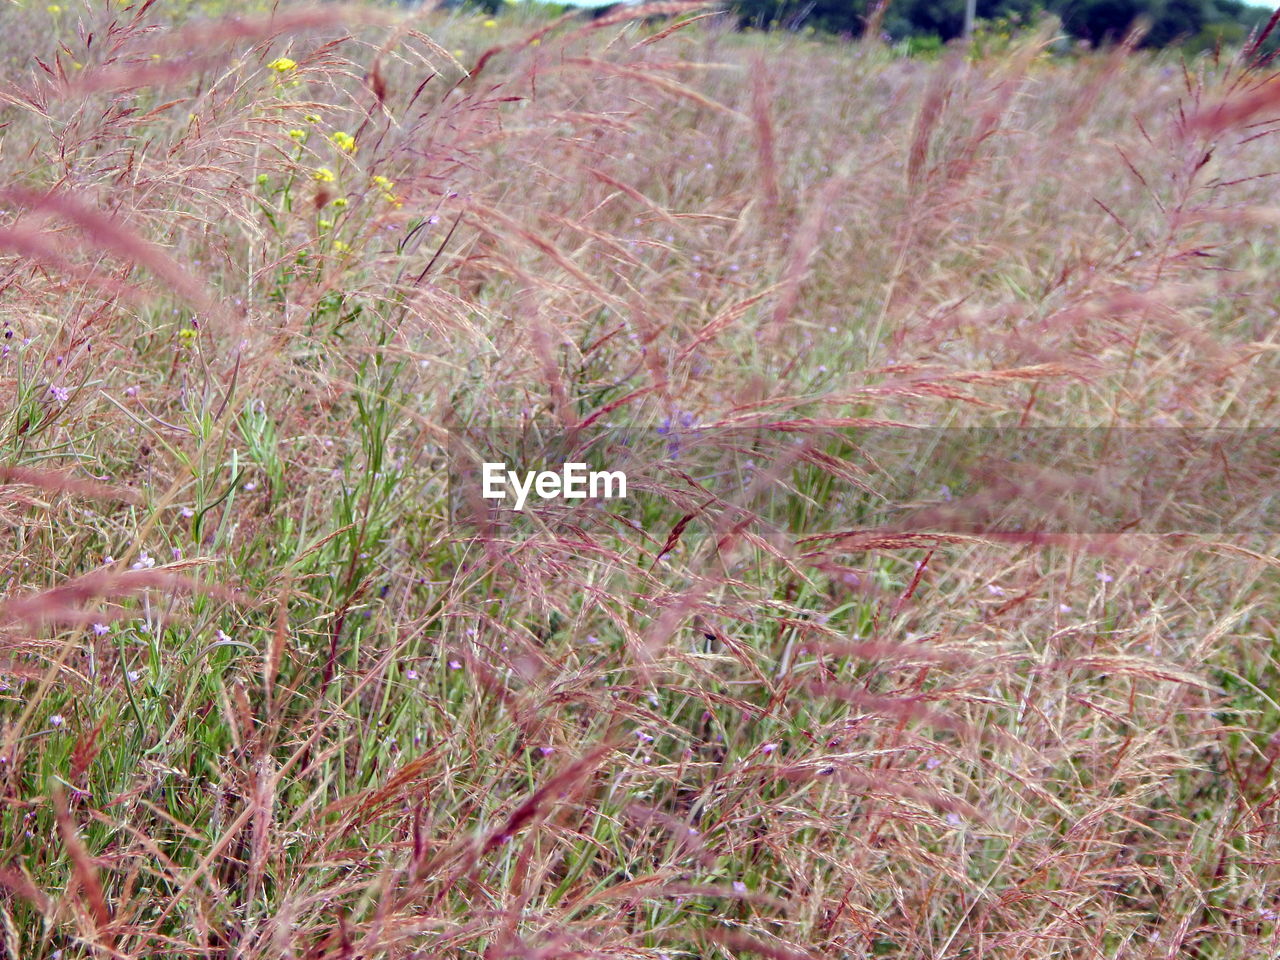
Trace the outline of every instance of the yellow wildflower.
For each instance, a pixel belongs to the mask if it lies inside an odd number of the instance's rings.
[[[300,129],[291,129],[288,133],[289,137],[296,140],[301,141],[305,139],[307,135],[306,132]]]
[[[320,116],[313,114],[306,114],[303,118],[304,122],[315,124],[322,122]]]
[[[342,252],[349,249],[349,245],[342,241],[335,241],[333,245],[334,250],[338,252]]]
[[[341,209],[347,207],[349,202],[347,198],[343,197],[340,197],[333,200],[333,204],[336,208]]]
[[[372,182],[377,186],[387,191],[391,190],[395,186],[395,182],[390,180],[384,176],[376,175],[372,178]]]
[[[333,221],[326,219],[318,219],[318,228],[323,231],[330,229],[333,225]]]
[[[332,182],[336,179],[334,174],[328,167],[321,167],[314,170],[311,177],[318,182]]]
[[[62,13],[62,7],[57,4],[49,4],[46,8],[47,12],[54,14]]]
[[[274,60],[268,65],[269,69],[273,70],[279,73],[285,73],[295,69],[297,66],[297,62],[289,58],[282,57]]]
[[[483,23],[484,28],[493,28],[497,26],[496,20],[492,19],[486,19]]]
[[[330,137],[331,141],[341,150],[345,152],[352,152],[355,148],[355,140],[350,134],[340,131],[336,131]]]

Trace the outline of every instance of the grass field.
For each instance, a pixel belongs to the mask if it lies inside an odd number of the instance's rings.
[[[0,523],[0,954],[14,958],[1000,958],[1265,958],[1280,950],[1280,696],[1277,692],[1280,531],[1270,526],[1280,377],[1275,186],[1280,89],[1245,50],[1186,62],[1175,54],[1055,53],[1049,28],[920,61],[876,45],[734,31],[710,9],[676,2],[590,21],[514,8],[498,17],[326,5],[227,16],[210,5],[62,1],[0,10]],[[1106,431],[1095,480],[1161,428],[1237,430],[1218,481],[1120,473],[1166,497],[1164,521],[1118,531],[1089,514],[1054,512],[1080,491],[1017,476],[1018,446],[1038,428]],[[451,436],[500,450],[628,451],[637,472],[627,500],[537,504],[501,523],[473,522]],[[998,503],[1054,518],[1050,533],[956,520],[947,444],[979,427],[1013,443]],[[927,497],[934,524],[899,525],[904,488]]]

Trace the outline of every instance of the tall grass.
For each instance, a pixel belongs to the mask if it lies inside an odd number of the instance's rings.
[[[1196,531],[1128,536],[864,528],[888,476],[838,446],[892,423],[922,427],[1267,428],[1277,412],[1273,78],[1248,53],[1190,64],[1126,50],[1069,59],[1050,54],[1050,33],[1027,34],[996,53],[916,62],[874,46],[737,32],[696,4],[668,3],[588,21],[513,10],[499,19],[333,5],[208,19],[183,3],[11,5],[0,41],[0,408],[4,597],[0,604],[0,943],[11,958],[729,957],[1262,957],[1277,951],[1277,542],[1216,517]],[[581,437],[607,425],[669,439],[673,426],[740,452],[741,496],[709,489],[674,462],[624,505],[537,514],[526,524],[477,528],[453,516],[448,437]]]

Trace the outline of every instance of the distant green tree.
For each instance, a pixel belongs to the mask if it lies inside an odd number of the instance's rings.
[[[739,0],[736,7],[741,25],[765,29],[775,28],[796,29],[808,26],[831,33],[861,35],[868,10],[866,0]]]
[[[1187,40],[1200,34],[1211,17],[1210,4],[1202,0],[1165,0],[1153,17],[1151,28],[1144,39],[1144,43],[1149,46],[1163,47],[1175,42]]]
[[[1121,40],[1139,17],[1149,10],[1149,5],[1142,0],[1066,0],[1051,5],[1050,9],[1059,15],[1066,30],[1076,37],[1084,39],[1095,45],[1106,42]]]
[[[795,29],[806,26],[833,33],[861,36],[871,7],[867,0],[738,0],[737,8],[741,24],[763,28]],[[924,34],[932,34],[946,41],[959,36],[963,29],[965,0],[890,0],[882,27],[894,40]],[[1036,0],[977,0],[977,16],[982,19],[1014,16],[1028,21],[1039,6]]]
[[[907,21],[911,33],[934,34],[946,42],[959,36],[963,33],[965,0],[899,0],[898,12]],[[981,20],[994,20],[1002,18],[1016,22],[1028,23],[1034,20],[1041,6],[1036,0],[976,0],[976,17]]]

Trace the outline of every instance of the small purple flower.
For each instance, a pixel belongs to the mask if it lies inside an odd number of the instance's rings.
[[[69,399],[69,392],[64,388],[56,386],[51,386],[48,391],[54,400],[60,403],[66,403]]]
[[[1114,577],[1104,571],[1097,574],[1097,579],[1104,584],[1113,582]]]
[[[732,885],[734,892],[741,894],[747,893],[747,888],[745,883],[741,881],[734,881]]]
[[[135,670],[131,670],[127,672],[127,677],[130,683],[134,684],[138,683],[141,678],[140,672]]]
[[[406,669],[405,674],[406,678],[410,680],[417,680],[419,676],[416,670],[412,669]]]
[[[458,670],[462,668],[461,662],[455,659],[449,661],[448,665],[451,670]]]
[[[109,631],[109,627],[105,624],[101,623],[94,623],[92,626],[93,633],[98,636],[106,635]]]
[[[61,714],[54,714],[49,717],[49,722],[52,727],[60,728],[65,724],[65,720]]]
[[[539,748],[540,753],[544,756],[549,756],[554,753],[555,749],[553,746],[543,746]]]
[[[195,511],[191,507],[187,507],[183,506],[180,511],[180,516],[184,518],[191,518],[195,516]]]
[[[636,731],[636,736],[641,742],[650,743],[654,741],[654,737],[651,735],[643,731]]]
[[[776,751],[778,747],[778,743],[765,743],[760,748],[760,752],[764,754],[770,754]]]
[[[124,394],[129,397],[135,397],[138,393],[138,386],[130,386],[124,389]]]
[[[942,765],[942,760],[937,757],[931,757],[927,759],[925,764],[926,768],[932,770],[937,768]]]
[[[232,638],[221,629],[218,629],[215,636],[218,642],[230,642]]]
[[[962,819],[959,814],[952,812],[946,815],[946,821],[949,825],[957,827],[961,826],[962,822]]]

